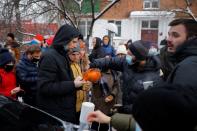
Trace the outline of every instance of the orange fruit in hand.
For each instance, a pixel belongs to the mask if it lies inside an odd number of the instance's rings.
[[[84,73],[83,78],[83,79],[87,81],[94,82],[94,83],[98,81],[101,77],[101,72],[97,69],[89,69]]]

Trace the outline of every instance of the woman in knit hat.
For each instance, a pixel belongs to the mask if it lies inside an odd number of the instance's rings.
[[[122,45],[119,45],[116,51],[116,55],[119,57],[122,57],[126,55],[127,54],[127,50],[125,45],[124,44],[120,44]]]
[[[123,100],[122,98],[123,105],[124,106],[119,109],[119,112],[127,113],[131,113],[132,107],[132,105],[136,99],[139,94],[146,89],[151,85],[152,86],[157,84],[160,80],[160,75],[159,77],[160,71],[160,62],[158,58],[154,56],[148,56],[148,49],[144,46],[145,42],[140,40],[137,41],[129,43],[127,55],[124,57],[119,58],[119,57],[107,59],[99,59],[90,64],[91,69],[92,68],[109,69],[109,68],[114,70],[121,71],[123,75]]]
[[[73,77],[75,78],[79,77],[77,76],[83,77],[82,75],[83,73],[82,68],[80,66],[81,55],[80,51],[81,51],[80,45],[77,46],[77,47],[70,49],[69,53],[68,54],[70,62],[70,67],[72,71]],[[88,92],[91,86],[91,83],[89,82],[85,83],[87,84],[83,84],[83,86],[79,89],[76,91],[76,113],[77,123],[75,124],[79,124],[79,120],[80,114],[82,103],[86,101],[86,98],[87,90]]]
[[[0,51],[0,94],[1,94],[8,97],[15,98],[16,98],[16,94],[21,91],[20,87],[16,87],[16,77],[14,71],[13,72],[15,62],[14,58],[13,58],[11,53],[6,49],[5,48],[1,48]]]

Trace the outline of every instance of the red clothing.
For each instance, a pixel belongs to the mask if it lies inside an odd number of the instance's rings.
[[[15,98],[15,96],[11,95],[11,90],[15,88],[16,86],[16,77],[14,72],[6,72],[5,70],[1,69],[0,70],[0,75],[1,79],[0,84],[0,94],[2,94],[2,95],[10,97]]]

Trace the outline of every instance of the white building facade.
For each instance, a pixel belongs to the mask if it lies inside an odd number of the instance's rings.
[[[132,13],[131,11],[129,18],[115,21],[117,20],[112,21],[118,26],[118,34],[115,35],[113,39],[115,43],[115,48],[117,47],[119,43],[125,43],[130,39],[132,39],[132,41],[140,40],[144,40],[149,41],[157,45],[158,49],[160,46],[159,44],[161,40],[163,40],[168,34],[169,25],[168,27],[169,22],[173,20],[175,16],[175,14],[171,12],[161,11],[133,11]],[[95,24],[93,30],[93,37],[98,37],[102,38],[104,35],[108,35],[109,34],[107,29],[106,29],[108,24],[111,20],[109,21],[105,19],[100,19],[95,22]]]

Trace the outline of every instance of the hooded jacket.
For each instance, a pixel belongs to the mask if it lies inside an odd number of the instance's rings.
[[[63,46],[65,46],[74,38],[78,37],[80,33],[77,29],[71,26],[66,24],[61,27],[60,28],[57,32],[54,38],[54,40],[51,48],[45,52],[43,54],[40,60],[39,68],[38,81],[38,106],[42,109],[60,118],[65,121],[75,123],[76,121],[75,115],[76,95],[76,89],[74,83],[74,79],[71,68],[70,67],[70,62],[67,55],[67,51],[65,50]]]
[[[180,85],[188,87],[192,87],[196,88],[197,82],[197,46],[197,37],[196,37],[192,39],[185,42],[185,43],[178,47],[173,57],[176,61],[177,65],[175,67],[172,71],[170,75],[167,80],[168,83],[171,83]]]
[[[143,91],[144,91],[143,82],[149,81],[153,81],[153,84],[156,85],[160,82],[159,69],[160,71],[160,63],[159,58],[156,57],[158,56],[151,56],[153,57],[148,57],[146,61],[146,64],[143,70],[139,71],[141,70],[136,69],[136,65],[128,65],[125,59],[125,57],[121,58],[116,57],[109,59],[105,58],[96,60],[92,63],[91,62],[90,67],[94,68],[98,67],[96,68],[104,69],[104,70],[109,68],[113,70],[120,71],[122,72],[123,76],[123,96],[122,94],[123,100],[123,107],[121,112],[127,113],[131,113],[132,107],[132,105],[139,94],[140,93]]]
[[[96,40],[96,43],[90,55],[89,56],[90,61],[92,62],[96,59],[105,57],[105,53],[103,48],[102,45],[102,40],[100,38],[96,37],[95,36]]]

